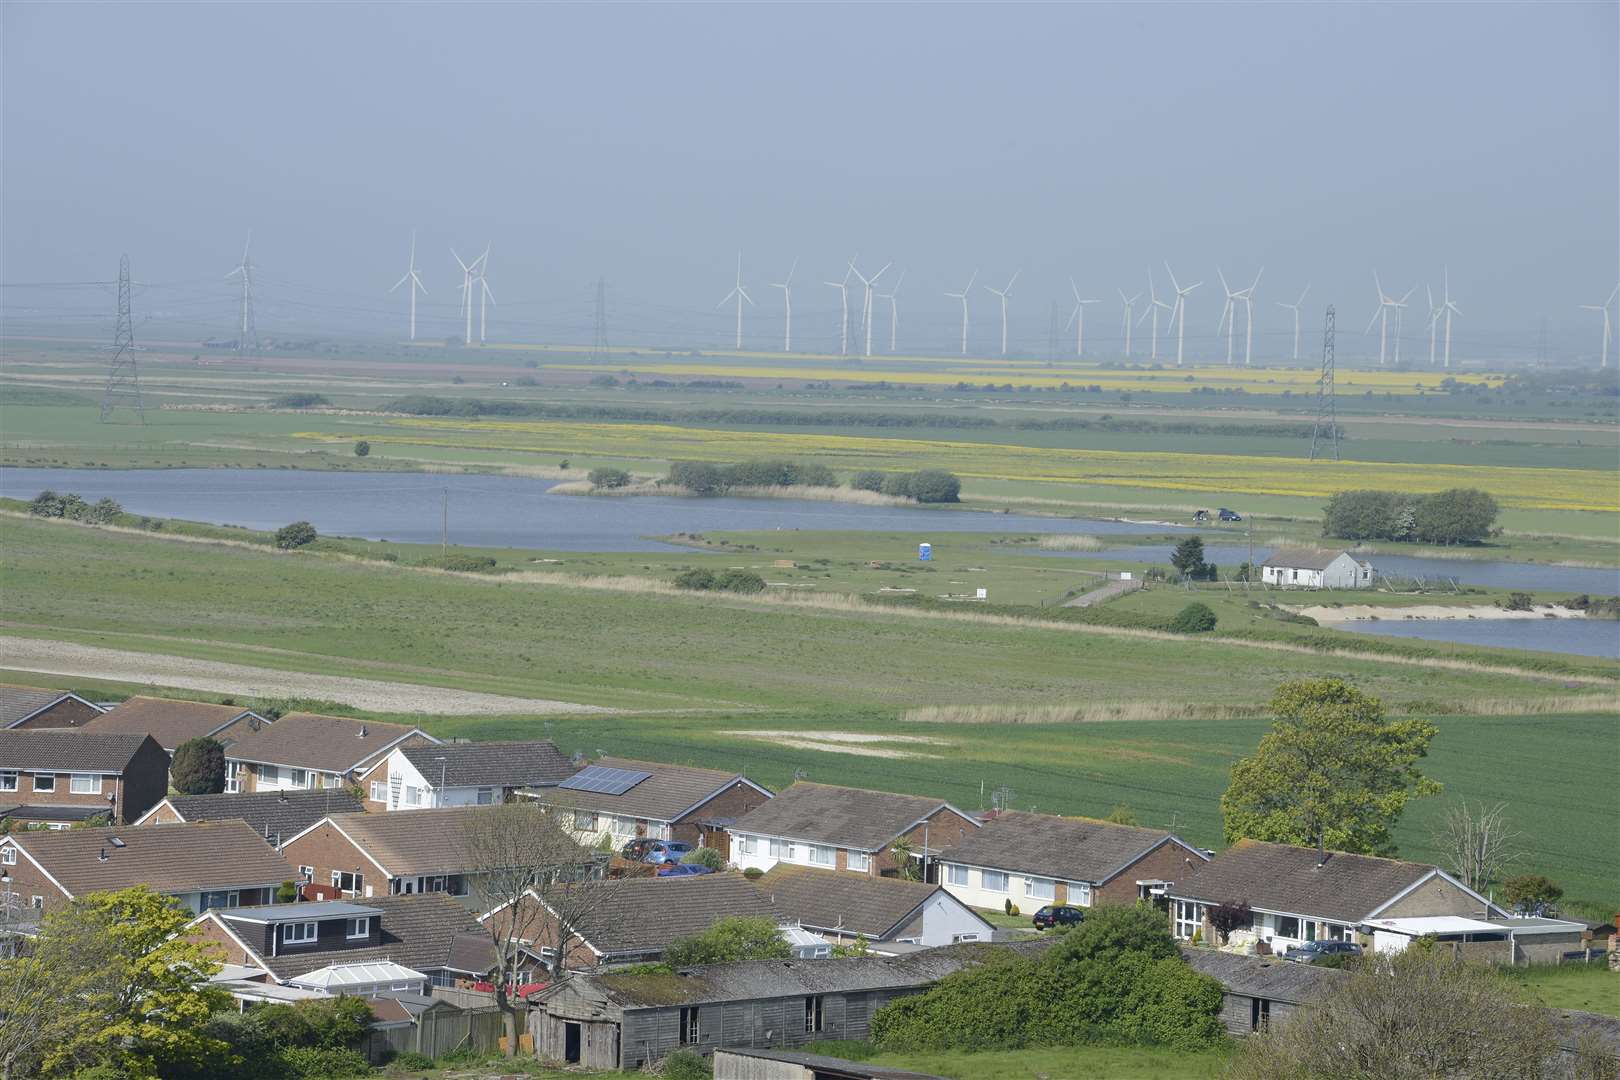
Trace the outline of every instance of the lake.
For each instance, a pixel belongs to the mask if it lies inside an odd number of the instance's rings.
[[[1448,619],[1404,620],[1394,619],[1345,621],[1330,624],[1333,628],[1379,636],[1421,639],[1475,645],[1494,646],[1620,659],[1620,622],[1609,620],[1564,618],[1557,619],[1521,620]]]

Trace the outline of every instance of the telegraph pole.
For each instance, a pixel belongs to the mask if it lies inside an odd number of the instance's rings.
[[[593,341],[590,358],[594,362],[606,362],[609,358],[605,289],[605,280],[600,278],[596,284]]]
[[[131,281],[129,256],[121,255],[118,285],[117,316],[112,356],[100,411],[100,422],[107,422],[120,402],[127,403],[144,425],[144,411],[138,373],[137,350],[133,340],[131,305]]]
[[[441,544],[443,553],[447,553],[448,549],[448,489],[447,487],[443,489],[442,516],[442,537]]]
[[[1339,440],[1336,416],[1335,379],[1335,308],[1330,304],[1326,312],[1324,329],[1322,366],[1317,385],[1317,407],[1309,460],[1316,460],[1319,439],[1324,435],[1323,426],[1325,419],[1331,439],[1334,460],[1339,461]]]

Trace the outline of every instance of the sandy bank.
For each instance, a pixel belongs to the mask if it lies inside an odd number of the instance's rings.
[[[1489,605],[1444,605],[1431,604],[1402,606],[1347,605],[1336,607],[1322,605],[1293,608],[1296,613],[1312,618],[1321,623],[1374,620],[1382,621],[1475,619],[1492,620],[1524,620],[1550,618],[1585,618],[1584,612],[1556,605],[1537,605],[1526,611],[1511,611]]]

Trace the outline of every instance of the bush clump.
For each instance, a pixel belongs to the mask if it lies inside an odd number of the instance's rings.
[[[1167,629],[1173,632],[1186,634],[1203,633],[1215,630],[1217,623],[1217,616],[1208,606],[1200,602],[1194,602],[1181,609],[1167,624]]]
[[[699,568],[692,568],[683,571],[676,575],[674,581],[675,587],[692,590],[709,590],[715,588],[715,576],[710,570]]]
[[[696,848],[687,853],[680,861],[684,863],[703,866],[714,871],[724,870],[727,864],[725,857],[715,848],[705,846]]]
[[[882,494],[910,498],[920,503],[953,503],[959,501],[960,481],[954,474],[941,470],[922,470],[918,472],[886,474],[881,487]]]
[[[1500,508],[1490,495],[1477,489],[1455,488],[1424,496],[1377,490],[1354,490],[1333,495],[1324,508],[1323,537],[1350,540],[1415,541],[1446,545],[1482,542],[1492,534]]]
[[[316,393],[289,393],[272,398],[269,404],[271,408],[309,408],[330,405],[329,400],[323,395]]]
[[[615,489],[627,486],[631,481],[631,475],[625,470],[616,468],[602,467],[591,470],[587,475],[588,481],[594,489]]]
[[[745,594],[753,594],[763,592],[767,584],[760,575],[745,570],[729,570],[715,576],[714,589]]]
[[[497,570],[497,561],[492,557],[460,553],[450,553],[426,558],[417,563],[418,566],[449,571],[473,573],[488,573]]]
[[[307,521],[298,521],[279,528],[275,535],[275,543],[278,548],[288,550],[299,548],[315,542],[319,537],[313,525]]]
[[[881,471],[873,470],[864,470],[851,475],[849,486],[853,489],[874,492],[882,492],[885,476]]]
[[[354,446],[354,454],[358,457],[365,457],[369,455],[371,448],[370,443],[365,440],[358,440]]]
[[[30,502],[29,510],[32,515],[50,518],[58,518],[82,521],[93,524],[108,524],[114,521],[123,513],[121,505],[111,498],[104,498],[91,505],[75,493],[60,494],[48,489],[43,491]]]
[[[764,459],[721,466],[703,462],[673,462],[665,482],[683,487],[700,496],[721,495],[734,488],[783,487],[807,486],[824,487],[837,487],[837,477],[829,467],[818,463],[802,464],[781,460]]]

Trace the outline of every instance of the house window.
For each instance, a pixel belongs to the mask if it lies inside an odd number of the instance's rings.
[[[738,853],[742,855],[753,855],[756,851],[756,838],[749,836],[738,836],[737,841]]]
[[[823,999],[820,995],[806,996],[804,1000],[805,1026],[803,1030],[807,1033],[819,1033],[823,1031],[824,1018]]]
[[[829,866],[835,864],[834,848],[816,845],[808,845],[808,859],[811,864]]]
[[[1298,939],[1300,935],[1300,919],[1292,916],[1279,916],[1276,920],[1276,936],[1291,939]]]
[[[241,789],[241,766],[239,762],[233,761],[227,761],[226,768],[226,775],[224,793],[239,793]]]
[[[849,871],[862,872],[870,871],[870,856],[867,852],[848,851],[846,864]]]
[[[984,891],[1004,893],[1008,891],[1008,875],[1005,873],[987,870],[982,870],[981,875],[981,886]]]
[[[317,939],[318,923],[312,922],[290,923],[283,926],[283,944],[293,944],[313,942]]]
[[[264,765],[259,765],[256,771],[260,785],[279,784],[280,780],[280,770],[278,766]]]
[[[44,773],[33,774],[32,781],[32,789],[36,792],[54,792],[56,788],[56,774]]]
[[[1025,879],[1025,895],[1034,899],[1051,900],[1055,898],[1054,882],[1049,879],[1031,877]]]
[[[421,806],[423,802],[423,793],[420,787],[413,785],[407,785],[404,790],[404,799],[405,805],[414,807]]]
[[[679,1021],[680,1045],[696,1045],[700,1039],[699,1012],[697,1007],[684,1007],[680,1009]]]
[[[200,903],[200,911],[206,911],[215,908],[233,908],[239,906],[240,900],[239,893],[235,891],[217,891],[202,893]]]
[[[8,846],[0,851],[0,864],[9,865],[16,865],[17,859],[16,848],[12,846]]]
[[[980,933],[960,933],[952,935],[952,943],[973,942],[982,940]]]
[[[596,828],[596,815],[591,812],[575,810],[574,815],[574,830],[585,832],[594,832]]]
[[[1203,917],[1202,905],[1195,902],[1178,900],[1175,904],[1174,936],[1182,940],[1190,940],[1201,928]]]
[[[0,772],[0,791],[14,792],[19,790],[19,772],[16,770],[5,770]]]
[[[350,940],[363,939],[369,937],[370,923],[370,916],[351,918],[346,920],[346,938]]]
[[[387,802],[387,784],[383,781],[370,781],[369,795],[370,801],[379,802]]]
[[[1067,882],[1068,902],[1073,905],[1080,906],[1088,906],[1092,905],[1091,884],[1084,882]]]
[[[945,870],[946,884],[967,887],[969,879],[969,870],[967,866],[959,864],[947,864]]]
[[[74,794],[92,794],[99,795],[102,791],[102,778],[98,775],[75,774],[70,777],[70,791]]]
[[[314,875],[314,867],[306,865],[301,865],[297,868],[302,879],[307,882],[312,882]]]
[[[303,769],[294,768],[290,770],[290,785],[295,788],[306,788],[311,787],[310,776],[308,772]]]
[[[35,910],[42,910],[44,905],[44,897],[40,895],[32,895],[30,905]]]
[[[346,872],[333,870],[331,874],[331,884],[346,894],[358,895],[363,887],[363,874],[356,872]]]
[[[1324,939],[1332,941],[1343,941],[1348,940],[1348,928],[1342,925],[1333,923],[1323,923]]]
[[[476,791],[476,805],[491,805],[494,801],[494,792],[493,788],[481,788]]]
[[[1257,1031],[1265,1030],[1269,1024],[1271,1000],[1262,998],[1251,999],[1251,1029]]]

